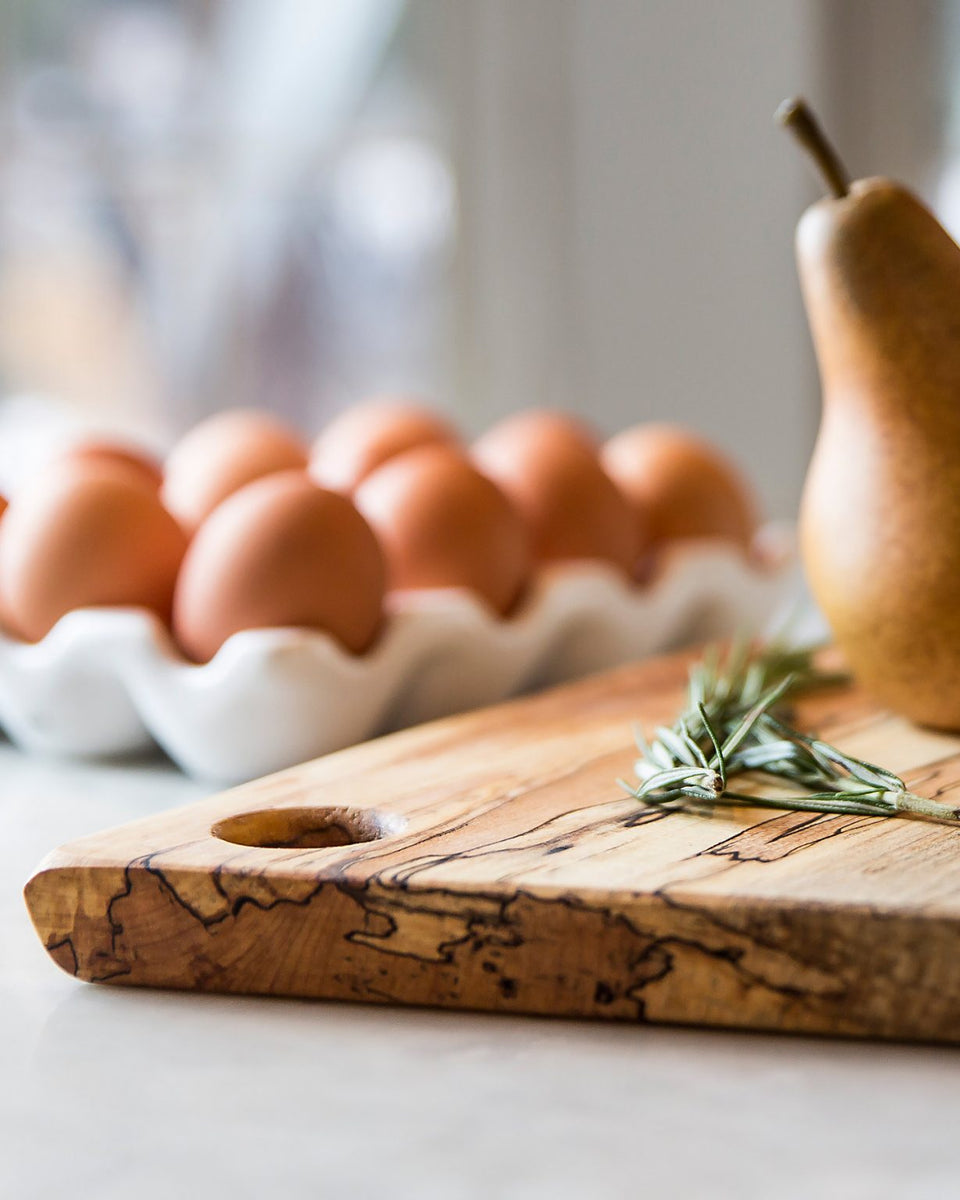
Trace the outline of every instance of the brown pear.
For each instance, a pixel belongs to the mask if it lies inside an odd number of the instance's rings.
[[[888,707],[921,723],[960,730],[960,249],[916,196],[884,177],[848,183],[844,169],[801,100],[783,105],[777,114],[814,156],[833,194],[810,207],[799,222],[796,245],[799,271],[822,381],[823,417],[800,508],[801,549],[810,586],[857,678]]]

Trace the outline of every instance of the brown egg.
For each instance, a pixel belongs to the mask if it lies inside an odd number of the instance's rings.
[[[680,428],[662,424],[638,425],[611,438],[603,448],[601,457],[605,470],[629,499],[639,519],[648,527],[651,544],[679,539],[725,538],[748,550],[757,526],[756,504],[745,477],[718,450],[704,440]]]
[[[378,534],[386,554],[391,588],[404,589],[457,587],[468,589],[486,601],[497,614],[505,614],[516,602],[526,582],[529,569],[528,543],[521,520],[503,493],[472,466],[462,451],[436,445],[417,448],[385,464],[362,483],[355,493],[356,503]]]
[[[306,447],[296,433],[270,414],[251,410],[227,410],[208,418],[189,431],[172,450],[165,465],[162,495],[165,504],[185,528],[192,531],[228,496],[251,481],[275,472],[306,467],[308,459]]]
[[[369,648],[381,626],[386,573],[382,551],[373,532],[349,499],[321,488],[300,470],[270,475],[247,485],[224,501],[197,530],[180,571],[174,602],[174,632],[185,652],[197,661],[209,661],[232,634],[249,628],[300,627],[326,631],[354,653]]]
[[[446,420],[420,405],[406,400],[383,398],[364,403],[346,411],[330,422],[317,438],[311,451],[310,472],[320,485],[349,494],[371,473],[390,459],[418,446],[439,443],[456,445],[459,441],[458,433]]]
[[[479,468],[502,488],[521,514],[529,533],[535,559],[542,562],[570,560],[603,560],[629,573],[639,552],[636,524],[630,505],[602,469],[597,453],[582,433],[554,414],[529,412],[496,425],[473,445],[472,458]]]
[[[92,440],[75,443],[56,455],[50,465],[55,468],[61,464],[74,463],[103,462],[123,464],[141,473],[152,485],[155,489],[159,489],[163,480],[163,470],[160,461],[143,450],[117,442],[101,440]]]
[[[96,606],[127,606],[148,608],[168,622],[177,571],[186,547],[186,535],[161,504],[155,487],[140,470],[125,464],[106,461],[80,461],[39,476],[16,494],[0,521],[0,611],[8,628],[28,641],[40,641],[61,617],[73,609]]]
[[[494,451],[497,446],[511,447],[520,441],[524,444],[536,440],[558,446],[575,445],[595,454],[600,452],[601,438],[590,424],[578,417],[556,410],[531,408],[519,411],[501,420],[483,435],[482,440],[486,447]]]

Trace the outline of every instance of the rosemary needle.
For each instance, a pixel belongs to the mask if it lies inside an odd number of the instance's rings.
[[[637,801],[663,810],[709,814],[721,806],[744,805],[859,816],[912,816],[945,821],[960,821],[960,809],[911,793],[901,778],[883,768],[858,759],[787,725],[783,703],[801,692],[843,681],[846,676],[821,670],[814,661],[814,648],[793,649],[774,642],[757,649],[741,638],[723,656],[715,646],[708,649],[701,662],[691,667],[686,708],[673,726],[657,728],[651,741],[639,730],[635,731],[639,756],[634,766],[638,784],[617,781]],[[746,772],[765,775],[782,787],[799,789],[796,794],[754,795],[731,789],[730,780]]]

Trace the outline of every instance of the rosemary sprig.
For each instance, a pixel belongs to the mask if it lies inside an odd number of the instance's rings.
[[[815,664],[813,648],[795,649],[774,641],[758,649],[738,639],[724,655],[715,646],[708,649],[702,661],[691,668],[686,709],[672,727],[658,727],[649,742],[638,728],[636,738],[640,756],[635,763],[636,785],[618,781],[628,793],[642,803],[665,810],[710,814],[720,806],[748,805],[784,809],[862,816],[910,816],[949,821],[960,821],[960,809],[913,794],[894,773],[844,753],[822,741],[793,729],[786,721],[785,703],[799,693],[843,681],[846,676],[824,671]],[[746,772],[764,774],[782,786],[803,789],[796,794],[758,795],[734,790],[730,781]]]

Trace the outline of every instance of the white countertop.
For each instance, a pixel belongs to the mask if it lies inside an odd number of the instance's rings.
[[[162,764],[80,765],[30,759],[0,744],[0,1195],[4,1200],[217,1197],[372,1197],[561,1199],[565,1197],[825,1197],[855,1200],[956,1196],[960,1169],[960,1051],[540,1019],[124,990],[80,984],[53,966],[33,932],[20,893],[29,872],[54,844],[201,796],[206,790]]]

